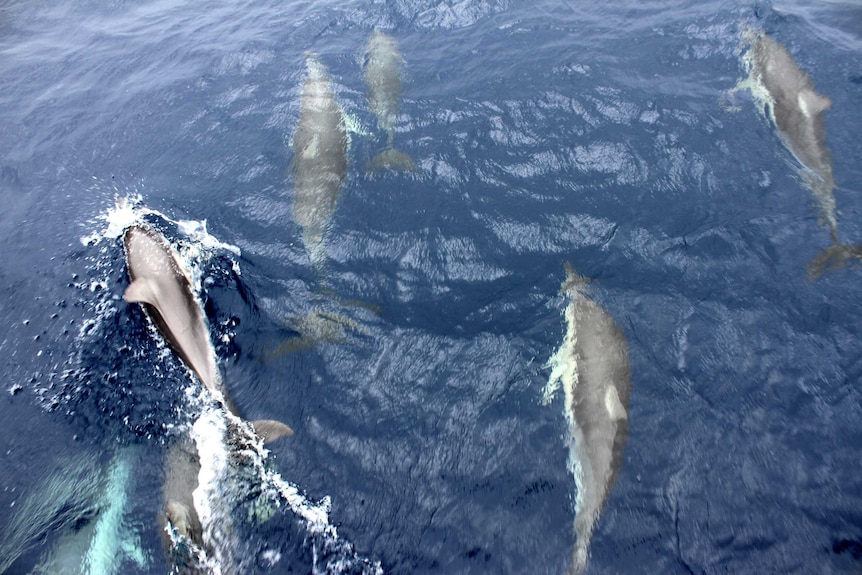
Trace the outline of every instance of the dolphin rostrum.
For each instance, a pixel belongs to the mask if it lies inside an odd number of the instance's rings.
[[[320,264],[325,256],[325,237],[329,223],[335,211],[339,191],[347,172],[348,135],[343,113],[332,92],[328,75],[325,68],[314,55],[308,55],[307,60],[308,75],[303,86],[299,121],[293,138],[294,158],[292,163],[294,171],[294,216],[302,228],[304,244],[313,263]]]
[[[393,147],[394,125],[398,115],[400,104],[402,69],[404,61],[398,50],[397,40],[376,28],[366,46],[363,56],[363,66],[368,87],[368,99],[371,110],[377,117],[379,128],[387,133],[387,148],[372,159],[370,164],[372,168],[388,167],[386,168],[413,170],[415,166],[411,158],[406,154]]]
[[[189,278],[173,248],[161,234],[152,229],[136,225],[125,230],[124,239],[127,265],[131,281],[123,297],[129,303],[137,302],[141,304],[171,348],[196,375],[201,382],[231,414],[238,415],[223,386],[202,308],[193,294]],[[169,449],[166,465],[166,480],[164,489],[166,518],[177,532],[200,546],[201,528],[191,495],[197,484],[197,471],[200,467],[196,450],[193,445],[174,445]],[[270,420],[252,422],[255,433],[266,442],[292,434],[292,430],[282,423]]]
[[[819,212],[819,220],[829,231],[832,245],[813,259],[808,268],[811,278],[816,279],[827,269],[834,269],[844,266],[851,258],[862,259],[862,245],[842,244],[838,235],[832,158],[825,144],[826,135],[823,112],[832,106],[830,98],[816,92],[810,78],[796,63],[786,48],[764,33],[747,32],[752,44],[746,58],[751,71],[751,85],[755,87],[755,93],[765,91],[765,108],[775,125],[783,143],[803,167],[801,174],[812,194]]]
[[[626,340],[622,331],[602,308],[586,296],[586,280],[577,275],[570,264],[566,263],[567,276],[561,291],[571,298],[565,312],[567,330],[564,341],[549,363],[552,370],[544,394],[544,402],[548,403],[562,383],[565,395],[565,414],[569,427],[569,464],[577,485],[577,491],[574,529],[576,540],[573,556],[573,572],[578,575],[585,570],[593,529],[620,469],[628,428],[628,407],[631,385],[631,377]]]

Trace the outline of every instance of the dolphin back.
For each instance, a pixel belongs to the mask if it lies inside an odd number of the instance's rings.
[[[376,28],[364,51],[363,64],[368,91],[368,100],[370,108],[377,118],[379,128],[387,134],[387,148],[372,159],[368,166],[370,172],[383,168],[393,170],[412,170],[416,167],[409,155],[393,147],[395,125],[400,109],[400,97],[402,90],[402,68],[405,62],[398,49],[396,39]]]
[[[631,388],[631,373],[625,336],[609,314],[587,296],[587,279],[577,274],[571,264],[566,264],[566,276],[561,292],[571,298],[565,312],[566,334],[562,344],[549,363],[553,369],[545,389],[545,402],[549,401],[556,389],[562,386],[565,393],[564,413],[569,427],[569,465],[577,487],[574,529],[576,540],[573,556],[573,573],[580,574],[585,570],[593,530],[621,467],[628,428],[628,406]]]
[[[623,461],[623,452],[628,430],[628,408],[631,386],[631,375],[625,338],[621,330],[607,313],[593,301],[581,295],[573,301],[571,318],[577,323],[577,341],[574,348],[574,360],[577,364],[578,380],[569,397],[571,402],[567,407],[573,440],[570,451],[580,478],[576,503],[575,533],[577,538],[575,556],[585,564],[589,545],[596,522],[615,483]]]
[[[321,263],[325,255],[325,241],[331,219],[337,206],[339,191],[347,173],[349,138],[342,110],[335,99],[325,67],[312,54],[307,59],[308,73],[303,87],[299,121],[293,139],[294,157],[292,163],[294,178],[293,210],[295,219],[302,229],[304,244],[313,262]]]
[[[173,248],[162,235],[154,230],[140,226],[131,226],[126,230],[124,238],[127,266],[131,282],[123,296],[128,303],[141,303],[161,334],[172,349],[210,390],[222,393],[221,380],[203,311],[193,293],[189,279]]]
[[[831,226],[835,219],[832,190],[835,186],[833,174],[832,158],[825,144],[826,137],[825,124],[823,112],[831,107],[832,103],[828,97],[817,92],[808,74],[801,69],[786,48],[766,34],[759,34],[751,49],[751,62],[753,75],[769,94],[768,108],[785,145],[802,165],[820,180],[817,186],[809,184],[824,214],[824,219],[829,220]]]
[[[862,260],[862,244],[843,244],[839,238],[836,200],[834,194],[835,185],[831,155],[825,144],[826,134],[823,112],[831,108],[832,102],[828,97],[817,92],[810,78],[798,65],[786,48],[766,34],[760,33],[753,37],[750,58],[753,79],[760,82],[769,95],[767,106],[784,145],[802,165],[801,176],[813,196],[819,212],[819,224],[828,229],[832,244],[812,259],[807,266],[808,275],[812,281],[817,279],[824,273]]]

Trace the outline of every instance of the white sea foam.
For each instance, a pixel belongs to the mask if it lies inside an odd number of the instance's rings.
[[[213,250],[224,250],[232,252],[237,256],[241,256],[241,251],[239,247],[221,242],[216,238],[208,233],[206,226],[206,220],[180,220],[174,223],[176,223],[180,231],[184,234],[191,240],[203,247]]]
[[[174,224],[180,232],[186,236],[200,250],[224,250],[232,252],[237,256],[242,255],[239,247],[221,242],[207,231],[206,220],[175,220],[160,212],[149,208],[144,205],[141,195],[137,194],[117,198],[114,206],[98,216],[92,222],[96,228],[87,235],[81,238],[82,244],[88,246],[100,243],[104,240],[114,240],[120,237],[129,226],[145,224],[146,216],[156,216],[166,222]]]
[[[80,238],[84,246],[96,246],[106,242],[113,242],[122,236],[127,228],[134,225],[148,225],[147,217],[154,217],[167,223],[175,225],[186,241],[174,246],[182,261],[181,262],[189,275],[194,291],[198,294],[202,288],[202,274],[206,262],[219,252],[228,252],[241,257],[241,248],[222,242],[207,231],[206,220],[175,220],[160,212],[144,206],[141,194],[117,197],[114,205],[104,213],[99,215],[91,222],[94,228],[89,234]],[[91,291],[96,291],[97,286],[106,287],[110,278],[106,277],[93,279],[90,284]],[[241,271],[236,260],[232,259],[230,265],[239,276]],[[107,260],[109,254],[103,249],[102,259]],[[97,263],[98,268],[106,267],[106,262]]]

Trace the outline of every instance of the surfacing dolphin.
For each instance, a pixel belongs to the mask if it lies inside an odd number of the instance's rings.
[[[366,46],[363,56],[363,67],[368,88],[368,98],[370,109],[377,116],[379,128],[387,133],[387,148],[371,160],[370,166],[375,169],[383,167],[394,169],[414,170],[415,165],[409,156],[393,147],[394,127],[399,112],[402,87],[401,83],[404,60],[399,52],[396,40],[376,28]]]
[[[820,223],[828,229],[833,244],[809,262],[808,271],[811,278],[815,279],[828,269],[836,269],[845,265],[852,259],[862,259],[862,245],[843,244],[839,238],[835,196],[832,158],[825,144],[826,136],[823,113],[832,106],[830,98],[816,92],[810,78],[796,63],[785,47],[763,33],[748,32],[751,47],[745,58],[751,72],[751,84],[765,91],[765,108],[776,127],[783,143],[802,166],[801,174],[812,194],[818,209]]]
[[[307,57],[308,74],[303,87],[299,121],[293,138],[294,158],[292,164],[294,172],[294,194],[293,203],[294,217],[302,228],[304,244],[313,263],[320,266],[325,257],[325,238],[330,221],[336,209],[339,192],[347,173],[348,134],[342,110],[334,98],[326,68],[310,53]]]
[[[631,387],[631,377],[626,340],[622,331],[602,308],[586,296],[586,280],[578,276],[570,264],[566,263],[566,279],[560,291],[572,298],[565,311],[566,333],[563,343],[548,363],[552,370],[544,394],[544,402],[549,403],[562,383],[565,395],[565,414],[569,427],[569,464],[577,485],[575,528],[576,542],[573,554],[573,574],[580,575],[586,567],[590,542],[595,524],[621,467],[628,428],[628,405]]]
[[[192,291],[189,278],[172,247],[162,235],[151,229],[140,226],[131,226],[125,231],[124,238],[127,265],[131,282],[123,297],[128,302],[141,304],[171,348],[197,376],[198,378],[232,414],[239,416],[238,412],[225,390],[215,359],[215,352],[211,342],[203,311]],[[274,420],[261,420],[252,423],[257,434],[266,441],[271,441],[292,433],[288,426]]]
[[[192,291],[189,278],[174,250],[163,236],[155,230],[136,225],[128,228],[124,235],[126,260],[131,282],[123,297],[129,303],[137,302],[141,304],[171,348],[197,376],[217,401],[221,402],[228,411],[238,416],[236,408],[227,396],[217,365],[203,311]],[[197,471],[201,468],[193,445],[174,445],[169,451],[166,464],[165,503],[165,514],[172,527],[181,535],[200,546],[201,535],[200,520],[194,507],[191,494],[197,485]],[[251,423],[255,433],[266,442],[292,434],[292,430],[282,423],[270,419]]]
[[[190,279],[171,246],[163,236],[153,230],[139,226],[131,226],[124,233],[124,244],[128,271],[131,281],[123,296],[126,302],[141,304],[171,348],[197,376],[206,387],[226,400],[227,396],[223,387],[203,313],[192,291]]]

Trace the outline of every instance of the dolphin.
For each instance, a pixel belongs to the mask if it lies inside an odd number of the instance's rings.
[[[862,258],[862,245],[843,244],[839,239],[834,190],[836,186],[833,175],[833,165],[831,155],[825,144],[826,135],[823,112],[829,109],[833,103],[828,97],[815,91],[814,85],[809,77],[796,63],[786,48],[764,33],[755,34],[748,32],[752,38],[751,47],[746,57],[750,69],[752,85],[759,87],[766,93],[764,109],[775,125],[783,144],[793,155],[802,166],[802,176],[812,194],[819,213],[819,221],[829,232],[833,244],[812,260],[808,267],[810,277],[815,280],[827,269],[834,269],[844,266],[849,260]]]
[[[586,280],[578,276],[570,264],[566,263],[566,279],[560,291],[571,298],[565,311],[566,333],[564,341],[548,364],[552,369],[544,394],[544,403],[548,404],[562,383],[565,395],[565,414],[569,427],[570,468],[575,478],[577,489],[574,529],[576,540],[573,556],[573,574],[580,575],[586,566],[590,541],[595,524],[621,467],[628,428],[628,408],[631,386],[631,375],[625,336],[609,315],[586,295]]]
[[[171,348],[196,375],[201,382],[228,411],[238,416],[236,408],[226,394],[217,365],[203,311],[192,291],[190,280],[175,251],[161,234],[150,228],[134,225],[125,230],[124,239],[127,265],[131,281],[123,297],[128,302],[141,304]],[[197,477],[200,465],[194,445],[178,444],[171,447],[167,453],[164,491],[165,501],[165,518],[175,531],[200,547],[202,527],[193,503],[192,494],[197,485]],[[285,424],[271,419],[252,422],[253,430],[265,443],[293,433]]]
[[[10,509],[4,509],[3,519],[0,523],[0,573],[7,573],[20,558],[45,542],[46,535],[52,531],[67,531],[94,521],[102,507],[101,492],[106,483],[101,466],[94,453],[85,453],[77,456],[61,455],[56,465],[57,469],[38,480],[34,477],[32,491]]]
[[[342,109],[336,102],[325,67],[312,55],[307,56],[308,75],[303,86],[299,121],[293,138],[294,158],[292,163],[294,172],[294,216],[302,228],[305,246],[313,263],[320,264],[325,256],[325,237],[329,223],[335,211],[339,191],[346,176],[349,139]]]
[[[185,573],[194,573],[201,570],[199,567],[205,555],[210,554],[210,549],[204,544],[202,524],[194,504],[193,494],[198,485],[198,477],[200,470],[200,459],[195,443],[189,438],[183,438],[173,442],[169,447],[165,459],[165,477],[162,490],[163,500],[163,512],[159,514],[159,522],[162,541],[171,567]]]
[[[162,489],[163,509],[158,518],[162,541],[172,573],[193,575],[212,573],[214,564],[224,573],[241,572],[236,566],[237,556],[232,552],[236,543],[233,536],[233,519],[230,507],[244,498],[254,498],[254,504],[245,510],[260,523],[269,519],[275,511],[266,493],[254,491],[248,492],[249,486],[237,482],[236,470],[241,475],[247,457],[242,453],[254,448],[253,442],[258,440],[241,420],[229,417],[222,411],[226,434],[208,438],[201,446],[199,437],[182,436],[171,443],[165,457],[165,475]],[[223,455],[230,458],[231,473],[225,475],[217,474],[218,485],[216,489],[222,499],[213,502],[208,493],[214,488],[212,462],[202,461],[201,453],[208,453],[207,441],[214,440],[225,448]],[[204,505],[209,507],[208,525],[202,518],[203,510],[199,513],[196,502],[205,501]],[[213,510],[226,502],[230,504],[225,512],[220,512],[217,519],[213,520]],[[201,486],[202,467],[207,467],[205,484]],[[238,486],[244,491],[240,495],[236,491]]]
[[[0,526],[0,573],[20,572],[12,567],[17,559],[35,547],[47,548],[30,572],[34,575],[78,574],[109,575],[124,571],[127,562],[134,562],[140,570],[148,566],[148,558],[137,533],[127,518],[128,494],[132,477],[132,457],[128,447],[117,452],[108,470],[104,470],[95,453],[78,454],[74,457],[61,457],[59,467],[56,472],[36,483],[34,490],[5,516],[5,525]],[[52,531],[58,535],[51,545],[47,546]]]
[[[124,241],[127,266],[131,282],[123,296],[126,302],[141,304],[171,348],[196,375],[201,382],[233,414],[239,416],[238,411],[224,388],[202,308],[192,292],[190,280],[177,255],[164,236],[152,229],[134,225],[125,230]],[[256,433],[268,442],[293,433],[288,426],[274,420],[262,420],[251,423]]]
[[[376,169],[382,167],[411,170],[416,167],[409,156],[393,147],[394,125],[398,115],[400,104],[402,69],[404,61],[398,50],[397,40],[376,28],[366,46],[363,56],[363,67],[368,88],[368,100],[371,111],[377,116],[379,128],[387,133],[387,148],[371,160],[370,166]]]
[[[171,348],[185,363],[208,389],[222,398],[227,398],[221,379],[203,312],[192,291],[189,277],[173,249],[162,235],[149,228],[131,226],[124,233],[124,244],[128,271],[131,281],[123,296],[126,302],[141,304]]]

